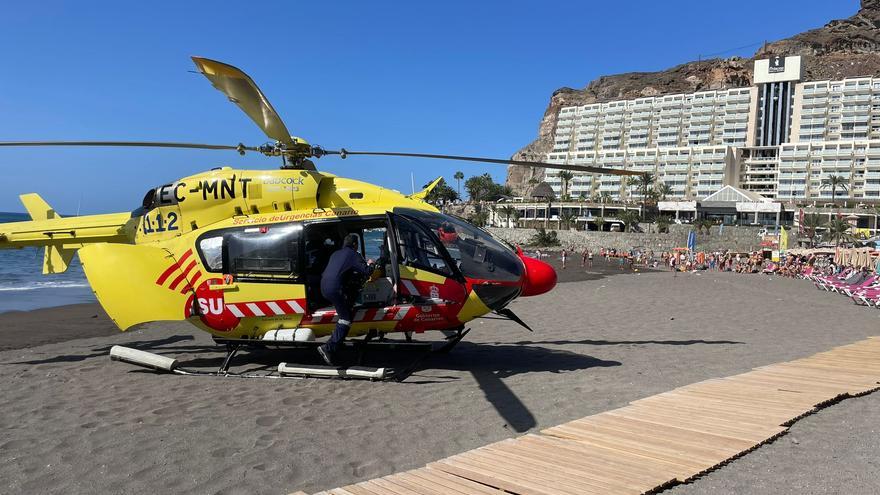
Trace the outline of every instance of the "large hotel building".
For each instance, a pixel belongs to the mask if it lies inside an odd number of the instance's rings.
[[[831,188],[821,188],[822,180],[834,174],[849,180],[848,192],[837,195],[867,202],[880,201],[880,79],[869,76],[832,81],[801,81],[801,57],[778,57],[754,62],[754,85],[749,87],[640,98],[561,108],[553,148],[546,158],[549,163],[579,164],[653,172],[660,182],[668,184],[673,192],[671,200],[700,201],[727,185],[777,201],[821,201],[832,198]],[[629,188],[621,177],[576,173],[567,190],[571,198],[592,197],[607,192],[614,198],[640,197],[637,188]],[[563,185],[555,171],[549,169],[546,180],[559,196]]]

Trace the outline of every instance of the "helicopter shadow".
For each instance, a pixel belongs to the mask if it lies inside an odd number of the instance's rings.
[[[592,368],[622,366],[621,362],[601,359],[591,356],[560,349],[550,349],[536,345],[506,344],[491,344],[462,342],[448,355],[432,356],[423,364],[430,365],[431,369],[471,373],[488,402],[494,407],[507,426],[518,433],[523,433],[537,426],[537,422],[532,412],[503,380],[522,374],[543,373],[560,373],[586,370]]]
[[[161,339],[153,340],[145,340],[129,342],[123,345],[140,350],[148,350],[156,352],[160,354],[167,353],[175,353],[185,350],[194,350],[192,351],[205,350],[205,346],[172,346],[176,343],[195,340],[193,336],[185,335],[177,335]],[[64,363],[79,362],[94,358],[107,357],[113,345],[109,345],[92,348],[90,353],[82,354],[71,354],[55,356],[43,359],[12,362],[7,364],[28,364],[33,365],[57,363]]]
[[[537,426],[536,417],[504,380],[521,374],[544,373],[560,373],[586,370],[591,368],[621,366],[620,362],[600,359],[595,357],[565,350],[515,343],[477,343],[462,341],[449,353],[431,354],[417,361],[414,369],[409,370],[406,376],[402,384],[419,385],[459,381],[464,373],[471,373],[486,399],[496,410],[507,426],[518,433],[525,432]],[[314,349],[250,349],[240,352],[232,365],[246,372],[268,371],[276,367],[280,361],[320,365],[324,364]],[[364,365],[403,369],[413,363],[413,351],[370,349],[365,355]],[[212,356],[200,356],[178,361],[181,367],[216,369],[224,360],[221,351]],[[340,356],[345,363],[353,363],[358,357],[349,349]],[[430,369],[430,374],[418,373]]]

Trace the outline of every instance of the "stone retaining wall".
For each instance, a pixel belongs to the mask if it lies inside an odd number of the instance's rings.
[[[671,225],[668,233],[636,233],[558,230],[557,235],[561,243],[560,248],[570,248],[574,250],[608,248],[628,250],[634,247],[642,247],[656,251],[668,251],[677,247],[686,247],[688,233],[693,229],[688,225]],[[697,235],[697,249],[706,251],[723,250],[729,249],[736,252],[746,252],[760,249],[760,239],[758,235],[759,227],[739,227],[725,226],[721,235],[717,226],[712,228],[710,234],[702,233]],[[515,244],[527,246],[532,236],[536,233],[535,229],[490,228],[486,229],[494,236]]]

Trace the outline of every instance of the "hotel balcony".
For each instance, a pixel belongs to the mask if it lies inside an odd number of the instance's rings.
[[[803,106],[805,107],[826,106],[830,100],[826,97],[819,97],[817,98],[804,98],[803,102]]]

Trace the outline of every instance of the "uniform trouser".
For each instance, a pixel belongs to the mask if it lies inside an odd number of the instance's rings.
[[[348,298],[340,291],[332,291],[322,295],[333,304],[337,317],[337,324],[331,336],[326,345],[326,349],[332,353],[336,351],[338,347],[345,339],[350,329],[352,322],[352,305]]]

